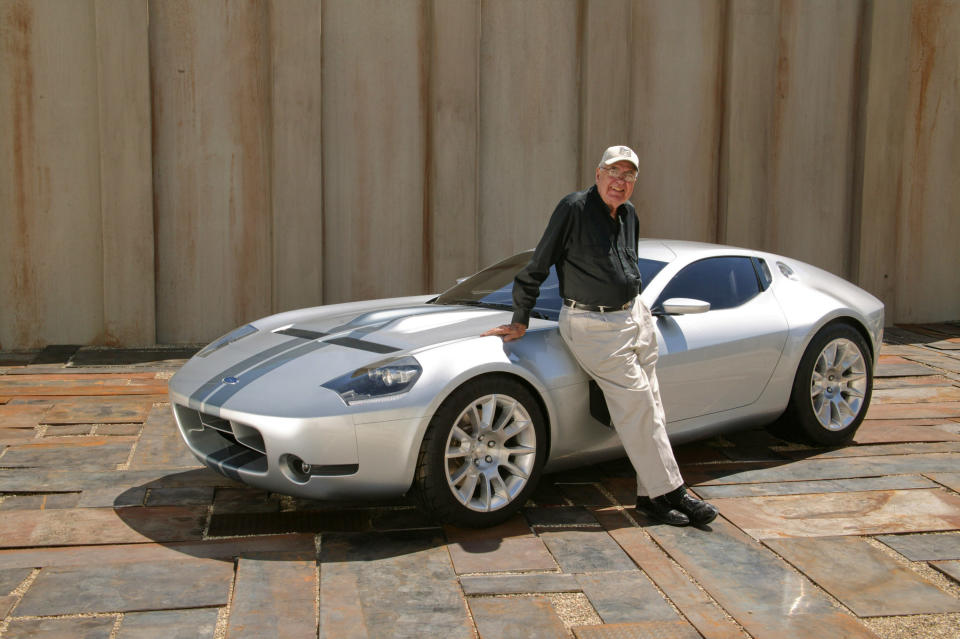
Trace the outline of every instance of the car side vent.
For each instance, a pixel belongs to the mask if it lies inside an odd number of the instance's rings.
[[[778,261],[777,266],[781,273],[786,277],[797,282],[798,278],[793,269],[786,264],[782,262]]]

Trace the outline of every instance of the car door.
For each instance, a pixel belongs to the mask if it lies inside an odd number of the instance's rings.
[[[690,298],[710,302],[712,308],[706,313],[683,315],[659,315],[656,319],[660,340],[660,357],[657,370],[668,420],[672,422],[746,406],[757,400],[768,382],[779,360],[786,340],[788,327],[781,308],[769,289],[769,271],[761,259],[744,256],[716,256],[693,262],[679,271],[663,289],[651,309],[658,314],[665,300],[673,298]]]

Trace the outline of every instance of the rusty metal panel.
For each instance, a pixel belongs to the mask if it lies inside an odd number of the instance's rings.
[[[765,543],[860,617],[960,612],[960,601],[894,560],[862,539],[845,537],[824,537],[809,539],[769,539]]]
[[[308,556],[295,559],[284,558],[283,553],[274,554],[266,553],[256,558],[240,558],[237,565],[237,573],[229,619],[228,636],[243,637],[274,637],[281,639],[316,637],[318,624],[318,611],[316,603],[318,572],[316,561]]]
[[[859,143],[860,186],[855,205],[854,226],[857,283],[884,301],[888,321],[898,318],[897,287],[897,248],[899,234],[895,232],[902,203],[904,181],[911,178],[903,162],[908,92],[904,90],[909,84],[910,13],[912,2],[873,2],[866,13],[863,30],[865,54],[862,65],[861,119],[859,123],[862,139]]]
[[[640,230],[643,235],[715,242],[717,236],[716,215],[718,160],[720,125],[722,50],[724,22],[723,3],[713,2],[648,0],[634,3],[632,15],[632,46],[630,60],[609,69],[615,78],[629,78],[631,85],[631,139],[640,158],[640,174],[633,197],[640,219]],[[606,78],[588,89],[605,92]]]
[[[774,127],[778,47],[779,0],[730,0],[728,7],[725,52],[723,135],[720,159],[720,183],[718,239],[729,244],[757,247],[766,246],[766,228],[772,209],[772,194],[770,187],[774,168],[771,159],[776,140]]]
[[[369,0],[332,0],[323,3],[323,88],[322,103],[324,190],[323,286],[325,303],[416,294],[423,291],[425,266],[424,237],[426,148],[425,139],[426,81],[422,46],[427,24],[421,3],[380,3]]]
[[[960,560],[960,531],[941,534],[895,535],[884,535],[876,538],[912,561],[949,560]]]
[[[154,201],[156,206],[157,286],[157,340],[162,343],[205,342],[230,329],[271,312],[271,226],[269,106],[269,36],[266,4],[249,2],[215,3],[181,1],[150,3],[150,43],[153,128]]]
[[[273,308],[275,312],[318,305],[323,302],[323,230],[321,76],[322,36],[321,3],[314,0],[270,0],[268,7],[270,31],[270,120],[271,194],[273,243],[272,286]]]
[[[584,3],[580,23],[582,46],[580,57],[581,80],[580,99],[580,122],[581,134],[578,184],[589,185],[595,181],[595,170],[605,148],[617,144],[626,144],[638,151],[643,139],[643,132],[635,138],[631,129],[631,83],[626,80],[633,68],[632,51],[634,36],[631,0],[607,0],[600,3]],[[639,202],[640,195],[636,191],[632,201]],[[612,77],[622,77],[624,81],[611,81]]]
[[[478,597],[469,599],[470,609],[480,637],[484,639],[510,639],[521,636],[531,639],[565,639],[570,635],[546,598],[534,596],[513,598]]]
[[[480,122],[477,88],[479,82],[480,0],[429,0],[431,18],[425,47],[429,50],[428,108],[428,158],[426,217],[424,222],[425,284],[425,291],[439,291],[452,285],[457,278],[471,274],[486,264],[480,264],[478,258],[480,240],[478,236],[479,158],[478,154]]]
[[[827,636],[843,636],[851,639],[876,637],[853,617],[843,613],[805,577],[790,568],[774,554],[721,518],[710,524],[711,531],[704,531],[691,527],[650,526],[646,529],[661,547],[675,560],[755,639],[778,639],[785,637],[814,639]]]
[[[479,259],[483,265],[489,264],[521,250],[533,247],[539,239],[557,202],[568,193],[590,185],[581,183],[578,167],[578,3],[571,0],[495,0],[483,3],[481,17],[479,97],[480,106],[479,177]]]
[[[954,116],[960,109],[960,42],[956,36],[960,28],[960,6],[955,2],[913,2],[910,18],[909,75],[903,156],[905,178],[900,203],[896,268],[897,314],[894,319],[901,323],[960,317],[960,271],[955,247],[944,247],[944,238],[960,238],[960,180],[960,119]]]
[[[809,537],[843,535],[863,535],[951,530],[960,527],[960,498],[937,489],[915,489],[821,494],[718,499],[713,502],[725,517],[754,538],[761,539],[784,537]]]
[[[102,252],[100,194],[99,104],[97,92],[96,27],[92,2],[20,1],[0,1],[0,267],[0,348],[30,348],[53,342],[92,343],[98,341],[103,325]]]
[[[103,273],[102,277],[104,325],[97,342],[113,346],[153,345],[156,340],[156,317],[154,263],[150,88],[148,38],[148,11],[146,1],[117,3],[109,0],[94,0],[96,31],[97,94],[99,101],[99,164],[101,229],[103,253]]]

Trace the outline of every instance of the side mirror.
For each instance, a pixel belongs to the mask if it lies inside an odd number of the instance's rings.
[[[655,315],[678,315],[697,314],[704,313],[710,310],[710,302],[687,298],[670,298],[662,303],[656,310]]]

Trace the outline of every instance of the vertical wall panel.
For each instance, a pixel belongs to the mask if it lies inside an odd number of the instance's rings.
[[[226,3],[161,1],[150,4],[150,29],[154,140],[154,183],[158,253],[157,292],[158,308],[157,331],[160,343],[203,342],[232,327],[271,312],[271,251],[269,105],[269,49],[265,3],[239,0]]]
[[[102,218],[104,327],[101,342],[112,345],[152,345],[156,336],[151,154],[150,135],[150,104],[148,38],[148,14],[146,0],[117,3],[107,0],[95,0],[97,65],[98,74],[101,214]]]
[[[881,2],[870,4],[865,21],[865,54],[862,134],[861,169],[856,230],[858,245],[855,281],[885,302],[888,321],[897,315],[896,300],[898,225],[898,217],[904,201],[904,144],[910,68],[910,2]]]
[[[102,340],[103,306],[98,119],[96,34],[93,2],[3,0],[0,4],[0,222],[0,345],[5,348],[26,348],[51,343],[96,343]]]
[[[237,325],[280,309],[439,290],[461,275],[536,243],[558,198],[592,182],[597,157],[608,144],[627,143],[638,150],[643,166],[634,197],[646,235],[722,242],[779,251],[851,278],[887,302],[887,322],[953,320],[960,314],[960,279],[955,252],[943,239],[960,236],[960,43],[960,2],[953,0],[263,0],[0,0],[0,349],[23,349],[58,343],[133,345],[206,341]]]
[[[273,250],[273,311],[280,311],[321,304],[323,300],[323,241],[321,81],[322,43],[321,4],[313,0],[270,0],[269,9],[270,32],[271,130],[271,174]]]
[[[632,140],[636,141],[642,167],[633,198],[641,220],[641,233],[649,236],[714,241],[716,237],[716,217],[721,63],[722,59],[723,3],[692,0],[637,0],[633,8]]]
[[[640,141],[631,137],[631,87],[632,69],[636,63],[632,56],[631,0],[611,0],[603,3],[585,2],[582,19],[584,32],[581,59],[582,80],[580,89],[582,138],[580,148],[579,187],[587,186],[595,181],[595,170],[604,150],[611,145],[625,144],[637,149]]]
[[[478,145],[479,110],[478,106],[480,14],[480,0],[432,0],[429,42],[430,71],[429,82],[429,141],[430,173],[428,177],[428,227],[429,247],[424,247],[430,258],[430,270],[426,290],[435,291],[447,288],[458,278],[474,272],[478,269]]]
[[[960,75],[960,3],[955,2],[914,3],[910,23],[911,33],[909,98],[904,153],[905,173],[909,176],[899,222],[897,318],[906,322],[924,321],[928,318],[957,318],[960,314],[960,274],[957,241],[960,236]]]
[[[718,240],[728,244],[758,248],[766,246],[766,229],[772,215],[772,163],[774,143],[774,110],[778,61],[778,46],[779,0],[731,0],[728,8],[725,68],[723,141],[721,145],[719,219]]]
[[[324,246],[324,295],[326,303],[420,293],[424,287],[425,262],[430,258],[423,251],[425,148],[425,79],[422,68],[425,13],[422,2],[389,2],[373,0],[329,0],[323,4],[323,86]]]
[[[781,0],[777,81],[773,128],[774,144],[771,222],[767,227],[767,248],[814,264],[843,276],[849,274],[850,238],[850,211],[852,203],[856,76],[859,40],[860,3],[846,0],[823,0],[804,2]]]
[[[578,175],[579,147],[579,125],[577,44],[578,40],[577,3],[570,0],[490,0],[482,4],[482,29],[480,75],[480,262],[486,265],[526,248],[535,246],[557,202],[566,194],[582,186]]]

